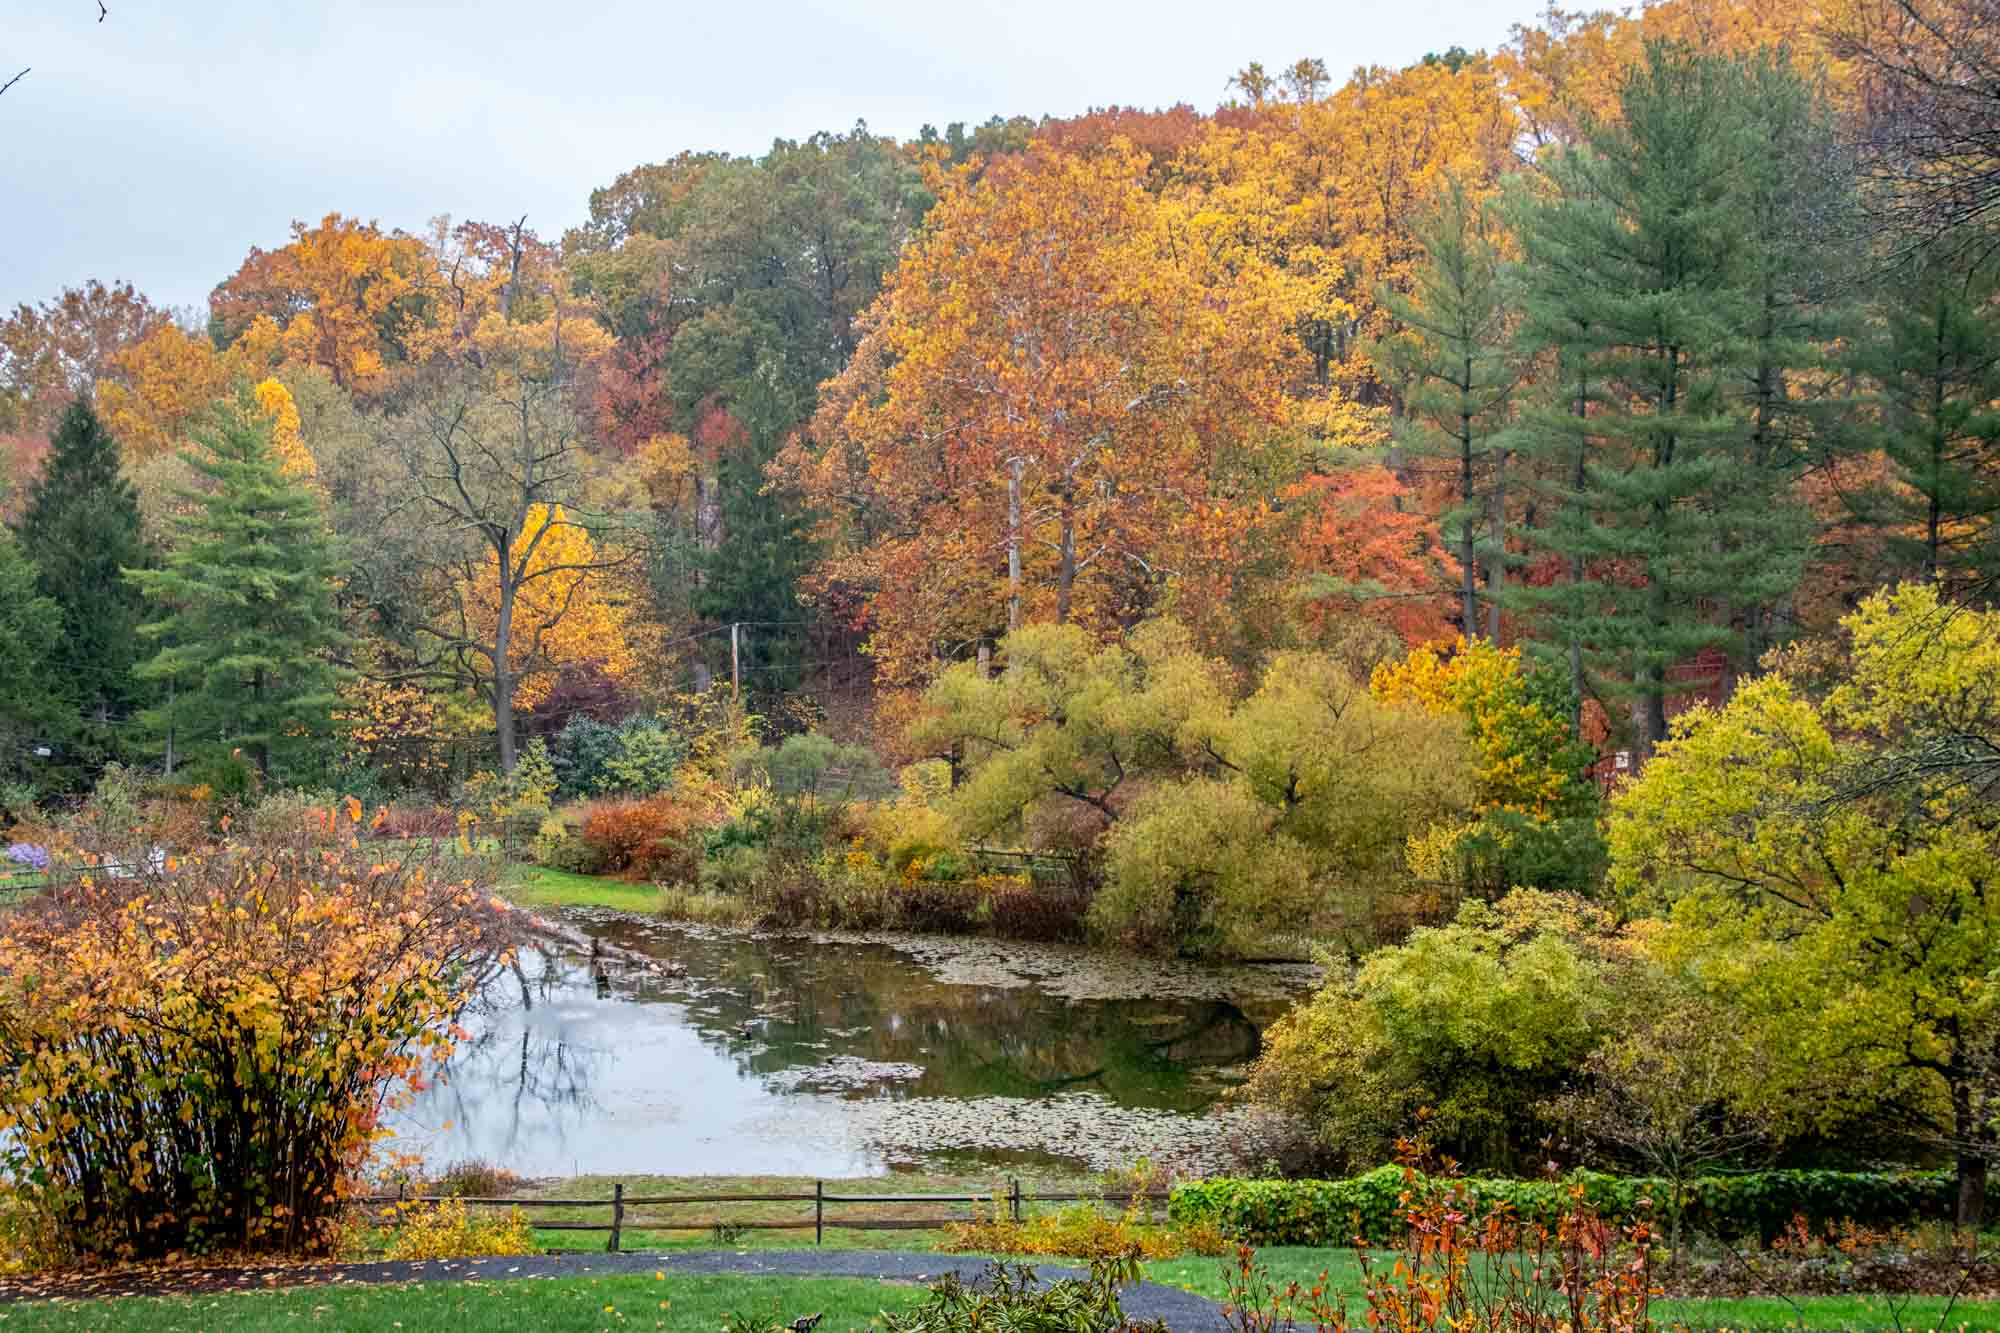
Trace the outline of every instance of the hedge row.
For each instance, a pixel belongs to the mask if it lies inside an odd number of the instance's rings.
[[[1797,1169],[1702,1178],[1690,1183],[1683,1224],[1732,1239],[1754,1235],[1767,1242],[1800,1214],[1816,1227],[1848,1218],[1876,1228],[1950,1216],[1955,1195],[1950,1172],[1857,1173]],[[1400,1237],[1405,1174],[1401,1167],[1387,1166],[1344,1180],[1266,1180],[1220,1179],[1180,1184],[1173,1190],[1169,1209],[1175,1222],[1209,1222],[1233,1237],[1254,1245],[1339,1246],[1361,1235],[1372,1244],[1395,1243]],[[1505,1203],[1517,1219],[1553,1222],[1579,1183],[1586,1199],[1606,1221],[1623,1224],[1651,1208],[1656,1222],[1663,1218],[1670,1187],[1665,1180],[1579,1171],[1559,1180],[1472,1179],[1453,1182],[1465,1186],[1476,1218],[1494,1204]]]

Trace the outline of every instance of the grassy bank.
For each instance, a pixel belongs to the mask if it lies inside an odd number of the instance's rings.
[[[658,913],[663,906],[663,892],[657,885],[569,873],[527,864],[513,864],[508,867],[501,880],[500,890],[511,901],[525,907],[599,907],[637,913]]]
[[[867,1330],[883,1310],[905,1309],[923,1294],[917,1286],[860,1280],[670,1275],[369,1286],[325,1286],[285,1291],[0,1306],[0,1328],[7,1330],[102,1330],[111,1333],[201,1333],[223,1327],[242,1333],[271,1333],[313,1325],[357,1333],[379,1330],[451,1330],[455,1333],[510,1333],[527,1328],[546,1333],[624,1328],[718,1329],[728,1313],[779,1315],[783,1322],[822,1311],[821,1333]]]

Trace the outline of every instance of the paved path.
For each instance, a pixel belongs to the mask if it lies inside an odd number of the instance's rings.
[[[67,1299],[265,1289],[324,1284],[372,1284],[423,1281],[540,1279],[664,1272],[692,1275],[730,1274],[868,1278],[916,1283],[933,1281],[952,1270],[969,1282],[987,1267],[984,1259],[932,1253],[800,1249],[740,1252],[717,1250],[646,1253],[533,1255],[450,1261],[299,1265],[250,1268],[114,1271],[86,1279],[66,1278],[58,1286],[42,1285],[31,1279],[0,1279],[0,1302],[60,1295]],[[1128,1315],[1138,1319],[1163,1318],[1174,1333],[1209,1333],[1227,1328],[1215,1303],[1182,1290],[1152,1282],[1125,1289],[1120,1298]],[[1054,1264],[1033,1266],[1043,1282],[1088,1275],[1083,1269]]]

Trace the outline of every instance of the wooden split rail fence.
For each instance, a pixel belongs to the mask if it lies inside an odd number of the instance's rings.
[[[610,1198],[586,1199],[393,1195],[371,1196],[354,1200],[355,1205],[374,1208],[453,1202],[476,1207],[539,1209],[609,1209],[608,1222],[532,1221],[534,1229],[608,1233],[607,1252],[620,1252],[625,1230],[814,1230],[816,1244],[822,1244],[828,1227],[852,1230],[930,1229],[949,1219],[936,1218],[826,1217],[827,1207],[898,1205],[1006,1204],[1014,1222],[1022,1221],[1026,1204],[1090,1202],[1123,1204],[1165,1202],[1170,1194],[1160,1190],[1118,1194],[1054,1193],[1023,1194],[1018,1180],[1011,1180],[1008,1193],[845,1194],[827,1192],[825,1181],[815,1180],[813,1192],[685,1195],[628,1195],[622,1182],[614,1184]],[[786,1203],[811,1204],[812,1216],[795,1220],[739,1220],[722,1217],[665,1220],[627,1218],[628,1210],[679,1208],[687,1205]]]

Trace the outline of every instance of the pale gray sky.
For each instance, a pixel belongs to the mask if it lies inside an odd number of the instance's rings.
[[[415,231],[436,214],[495,220],[526,214],[539,233],[554,237],[584,216],[589,191],[632,166],[690,148],[759,153],[773,140],[866,122],[877,132],[908,138],[922,126],[1016,114],[1071,114],[1102,104],[1214,106],[1231,71],[1254,59],[1276,68],[1306,54],[1323,57],[1337,80],[1358,64],[1401,65],[1454,44],[1492,48],[1542,7],[1539,0],[1029,0],[987,5],[930,0],[642,3],[637,0],[496,0],[459,4],[404,0],[108,0],[110,16],[99,24],[95,0],[0,0],[0,82],[25,65],[33,71],[0,98],[0,312],[91,278],[128,278],[159,303],[200,304],[253,245],[283,244],[291,221],[336,211]]]

